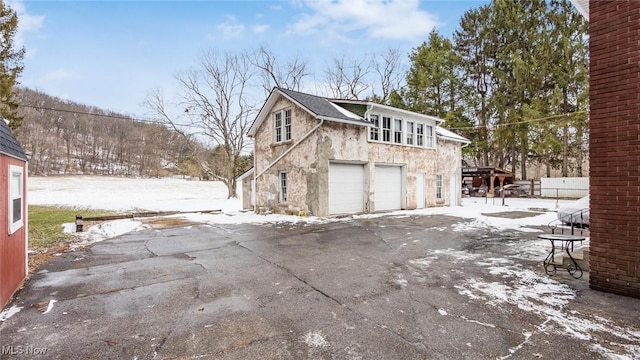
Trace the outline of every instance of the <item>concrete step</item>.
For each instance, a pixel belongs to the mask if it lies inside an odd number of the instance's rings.
[[[585,271],[589,271],[589,246],[583,246],[585,247],[576,248],[571,254],[581,268]],[[553,261],[557,264],[561,264],[566,267],[571,264],[571,260],[566,253],[564,249],[560,252],[556,252]]]

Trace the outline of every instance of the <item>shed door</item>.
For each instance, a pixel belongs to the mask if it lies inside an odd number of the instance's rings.
[[[352,164],[330,163],[329,168],[329,214],[338,214],[359,213],[364,212],[364,201],[365,185],[364,166],[360,164]]]
[[[402,168],[399,166],[375,166],[375,211],[392,210],[397,210],[402,208]]]

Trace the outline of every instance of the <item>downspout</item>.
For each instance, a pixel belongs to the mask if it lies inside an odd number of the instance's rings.
[[[370,185],[371,187],[371,165],[368,161],[366,171],[368,171],[366,175],[368,180],[366,182],[365,197],[366,200],[365,205],[365,212],[371,212],[371,200],[370,196],[371,192]],[[371,122],[370,117],[370,113],[373,109],[373,105],[371,103],[367,103],[367,108],[364,114],[365,121]],[[366,135],[367,143],[369,143],[371,129],[368,126],[366,130]],[[381,136],[381,134],[378,135]]]
[[[256,153],[255,136],[254,139],[254,143],[253,164],[253,170],[254,168],[253,177],[253,190],[252,188],[253,193],[250,193],[250,200],[252,195],[254,198],[253,210],[255,214],[256,213],[257,207],[257,200],[256,202],[257,191],[256,172],[255,173],[256,165],[256,157],[257,159]]]
[[[320,123],[318,124],[308,132],[299,140],[290,147],[258,174],[254,174],[254,180],[256,180],[277,163],[291,151],[295,148],[313,133],[323,124],[325,118],[320,118]],[[254,170],[255,168],[255,158],[256,158],[254,153]],[[256,186],[257,188],[257,181]]]

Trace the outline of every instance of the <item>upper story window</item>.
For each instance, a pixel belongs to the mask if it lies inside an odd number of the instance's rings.
[[[9,199],[8,206],[9,234],[12,234],[22,227],[24,224],[23,216],[24,212],[23,206],[24,192],[23,186],[24,182],[24,169],[21,167],[13,165],[9,165],[9,190],[8,188]]]
[[[370,140],[373,140],[378,141],[379,139],[379,134],[380,126],[379,119],[378,115],[370,115],[370,120],[372,124],[372,125],[370,129]]]
[[[425,128],[425,147],[429,147],[430,148],[434,147],[433,138],[433,127],[429,125],[426,125]]]
[[[281,110],[274,113],[274,142],[278,143],[291,140],[291,117],[292,113],[291,109],[284,109],[286,110]]]
[[[420,123],[418,123],[416,129],[416,145],[419,146],[424,146],[424,124]]]
[[[377,114],[370,114],[369,117],[371,124],[369,131],[369,141],[373,141],[410,146],[429,148],[435,148],[434,131],[434,126],[425,121],[414,119],[410,120],[398,119]]]
[[[391,140],[391,118],[389,117],[383,117],[382,130],[382,141],[386,142],[390,142]]]
[[[414,122],[410,121],[407,121],[406,124],[406,144],[409,145],[414,145],[414,135],[415,137],[414,130]]]
[[[394,119],[394,143],[398,144],[402,144],[402,120],[398,119]]]

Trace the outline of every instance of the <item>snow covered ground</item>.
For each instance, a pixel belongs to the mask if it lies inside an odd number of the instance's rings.
[[[252,212],[241,212],[241,199],[227,199],[227,189],[221,182],[203,181],[194,181],[173,178],[153,179],[88,176],[65,176],[63,177],[30,177],[28,185],[28,202],[32,205],[64,206],[80,209],[98,209],[122,212],[149,211],[188,211],[193,213],[174,216],[194,222],[213,224],[294,222],[317,223],[321,222],[344,221],[344,219],[289,216],[285,215],[257,215]],[[355,215],[351,218],[372,218],[384,216],[431,215],[441,214],[450,215],[473,220],[459,225],[456,230],[467,231],[479,228],[489,228],[497,230],[516,229],[522,231],[538,231],[529,227],[534,226],[544,226],[556,218],[555,210],[560,206],[573,202],[573,200],[506,198],[502,206],[502,199],[464,198],[462,206],[429,208],[426,209],[373,214]],[[108,238],[145,227],[138,220],[119,220],[102,224],[88,230],[82,237],[91,242]],[[514,211],[529,211],[533,209],[541,212],[539,215],[520,219],[513,219],[484,215],[487,214]],[[222,210],[224,214],[206,214],[198,211]],[[73,224],[69,224],[66,231],[73,231]]]

